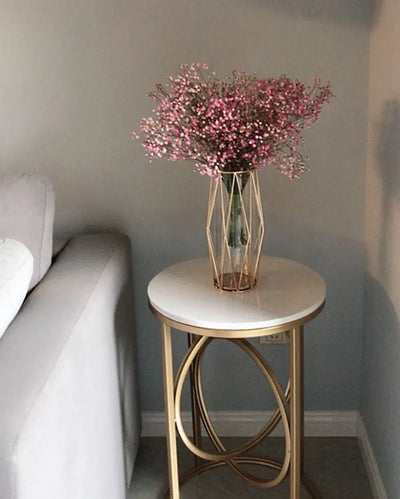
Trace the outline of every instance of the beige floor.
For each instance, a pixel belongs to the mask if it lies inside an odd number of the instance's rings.
[[[305,438],[305,468],[306,474],[318,488],[322,498],[331,499],[373,499],[357,440],[353,438]],[[275,489],[271,490],[254,488],[238,478],[228,469],[224,467],[207,472],[196,477],[181,488],[181,499],[264,498],[289,498],[289,484],[287,479]],[[167,467],[165,438],[142,438],[128,499],[163,499],[167,486]],[[258,454],[278,459],[283,451],[283,440],[279,438],[269,438],[260,446]],[[192,457],[181,446],[179,452],[181,470],[189,468],[192,464]],[[232,448],[244,441],[239,438],[228,438],[223,440],[227,448]],[[307,491],[302,491],[302,498],[310,497]]]

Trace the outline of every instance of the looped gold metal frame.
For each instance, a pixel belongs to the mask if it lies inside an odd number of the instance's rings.
[[[179,322],[166,317],[149,303],[150,309],[162,322],[164,389],[166,412],[170,491],[167,492],[166,497],[178,498],[180,486],[196,475],[221,466],[228,466],[239,476],[254,486],[261,488],[271,488],[279,484],[290,473],[290,499],[300,499],[300,482],[314,499],[321,499],[321,495],[314,485],[304,475],[302,454],[303,428],[302,384],[303,380],[303,326],[320,312],[324,305],[324,301],[319,307],[305,317],[273,327],[247,330],[230,330],[208,329]],[[201,379],[201,369],[204,352],[210,342],[218,338],[228,340],[241,348],[258,367],[266,379],[276,399],[278,407],[263,428],[244,445],[231,451],[227,451],[217,434],[208,413],[205,402]],[[268,362],[246,338],[252,338],[284,331],[288,331],[290,366],[290,372],[287,386],[284,392]],[[269,435],[281,420],[283,424],[285,441],[285,456],[282,463],[265,458],[242,455],[258,445],[263,439]],[[186,332],[189,340],[189,348],[181,363],[174,382],[174,372],[172,358],[172,349],[171,328]],[[181,405],[183,386],[188,373],[190,381],[194,443],[190,440],[183,426],[181,414]],[[195,456],[195,467],[178,476],[177,450],[175,437],[177,429],[183,442]],[[238,467],[248,464],[277,470],[276,476],[269,480],[264,480]],[[207,452],[200,448],[202,423],[217,452],[213,453]]]
[[[190,477],[216,466],[227,465],[238,475],[253,485],[262,488],[272,488],[279,484],[286,476],[290,462],[290,442],[289,411],[287,394],[284,394],[278,380],[269,364],[255,348],[247,340],[233,339],[228,339],[247,353],[261,371],[270,386],[278,405],[278,409],[259,432],[243,446],[233,450],[227,451],[217,434],[207,411],[203,394],[201,378],[201,364],[206,347],[212,342],[212,338],[203,337],[191,345],[184,358],[178,371],[175,386],[175,411],[176,425],[183,442],[193,454],[204,460],[212,461],[215,465],[202,466],[190,473]],[[187,435],[182,422],[181,413],[181,403],[183,386],[188,373],[192,366],[195,379],[195,398],[202,422],[210,438],[218,452],[214,454],[203,450],[194,444]],[[283,464],[268,459],[251,457],[244,457],[243,454],[255,447],[269,434],[281,419],[283,423],[286,449]],[[278,474],[272,480],[264,480],[242,470],[237,465],[239,464],[253,464],[278,470]]]

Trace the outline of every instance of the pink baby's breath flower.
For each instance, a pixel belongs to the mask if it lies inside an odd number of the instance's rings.
[[[263,79],[235,70],[227,81],[218,80],[205,63],[193,63],[189,65],[182,64],[177,76],[169,78],[169,84],[156,84],[156,90],[149,94],[156,106],[151,117],[142,119],[140,126],[141,135],[134,132],[131,137],[142,142],[150,159],[165,157],[171,161],[193,160],[199,173],[220,178],[221,172],[245,170],[271,165],[290,178],[298,178],[306,168],[305,160],[299,152],[297,146],[303,142],[302,132],[317,120],[324,103],[332,97],[331,84],[323,85],[317,76],[312,87],[306,87],[300,80],[292,80],[285,77]]]

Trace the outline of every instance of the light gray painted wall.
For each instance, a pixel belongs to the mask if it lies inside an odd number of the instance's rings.
[[[400,393],[399,389],[400,369],[400,267],[399,259],[400,249],[400,63],[396,48],[400,43],[400,2],[392,1],[383,2],[371,32],[370,45],[370,84],[365,226],[367,246],[367,270],[364,325],[365,337],[363,353],[362,398],[361,410],[380,470],[388,498],[400,498]]]
[[[162,160],[149,165],[140,146],[130,140],[131,131],[153,107],[146,95],[155,83],[174,73],[181,62],[206,61],[222,78],[235,68],[257,73],[261,76],[278,76],[282,73],[311,82],[314,74],[332,81],[336,98],[325,109],[318,123],[307,134],[306,154],[310,157],[311,173],[292,183],[275,171],[267,170],[260,175],[267,223],[265,252],[291,258],[314,267],[327,280],[328,292],[326,310],[306,329],[306,409],[355,409],[359,406],[362,300],[364,266],[363,225],[368,60],[367,46],[370,3],[357,1],[197,0],[97,0],[23,1],[3,0],[0,7],[0,110],[0,162],[2,171],[37,171],[48,175],[55,186],[57,204],[56,231],[69,234],[79,231],[114,228],[127,232],[132,239],[136,289],[136,306],[139,346],[142,406],[144,410],[161,410],[163,405],[158,324],[147,309],[146,285],[154,274],[173,262],[207,254],[204,230],[208,180],[192,172],[191,164],[170,164]],[[217,377],[225,386],[217,390],[215,382],[208,390],[211,409],[257,409],[273,406],[264,394],[264,383],[240,357],[220,346],[209,352],[206,369],[209,381]],[[284,348],[270,347],[272,361],[283,375]],[[181,352],[185,341],[181,335],[177,341]]]

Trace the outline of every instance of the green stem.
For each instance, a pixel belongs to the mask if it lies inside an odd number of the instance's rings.
[[[242,194],[250,175],[249,171],[239,174],[236,178],[235,182],[233,174],[223,174],[222,178],[228,193],[232,196],[232,201],[229,216],[229,226],[228,243],[230,247],[237,248],[243,245],[247,245],[247,235],[243,226],[242,215]]]

